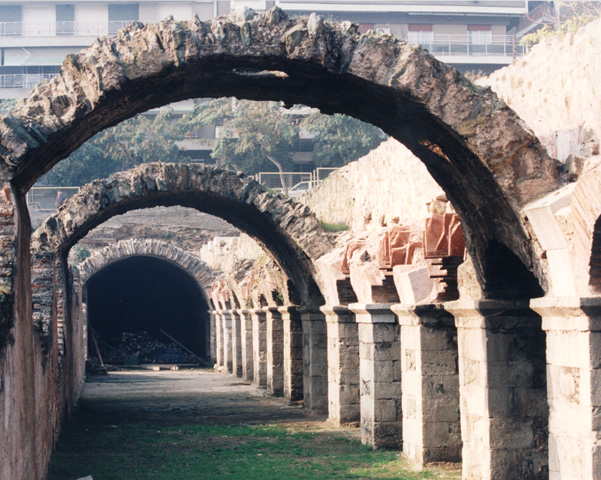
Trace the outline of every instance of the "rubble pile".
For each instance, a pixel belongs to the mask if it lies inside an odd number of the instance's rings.
[[[165,343],[158,340],[147,332],[123,332],[120,343],[111,345],[98,337],[98,347],[102,356],[104,363],[113,365],[134,364],[194,364],[198,363],[198,359],[174,343],[169,341]],[[90,350],[91,357],[95,354],[95,350]]]

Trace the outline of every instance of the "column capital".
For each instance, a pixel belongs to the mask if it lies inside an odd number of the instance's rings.
[[[297,305],[284,305],[278,307],[278,311],[283,314],[290,313],[298,313],[300,309],[301,308]]]
[[[263,311],[267,313],[271,313],[273,316],[274,312],[276,314],[278,314],[282,312],[278,309],[281,307],[277,306],[266,306],[262,308]]]
[[[601,297],[543,297],[530,300],[530,305],[532,309],[543,317],[543,329],[546,331],[580,331],[584,332],[589,331],[601,331]]]
[[[348,305],[348,309],[357,315],[356,323],[368,323],[372,324],[381,323],[396,323],[396,319],[391,309],[391,304],[380,303],[378,304],[368,304],[354,303]]]
[[[396,304],[391,306],[391,309],[398,318],[399,325],[404,326],[425,326],[433,328],[446,328],[454,326],[454,316],[445,309],[445,304],[439,303],[437,304],[422,304],[414,305]]]
[[[541,320],[539,315],[531,309],[528,300],[499,300],[495,299],[475,300],[467,299],[445,303],[445,309],[454,316],[457,328],[472,329],[484,329],[494,331],[529,331],[533,329],[540,330]]]
[[[326,321],[332,323],[355,323],[354,313],[345,305],[325,305],[320,307],[321,312],[326,315]]]

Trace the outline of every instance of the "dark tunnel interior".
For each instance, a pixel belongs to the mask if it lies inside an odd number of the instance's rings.
[[[107,343],[115,345],[119,342],[125,332],[146,332],[160,342],[171,343],[160,330],[164,331],[202,358],[206,358],[206,330],[209,323],[208,306],[200,287],[194,278],[181,268],[168,261],[148,256],[134,256],[120,260],[105,267],[93,275],[86,283],[88,314],[89,323],[99,339]],[[90,355],[94,354],[93,347],[88,350]]]

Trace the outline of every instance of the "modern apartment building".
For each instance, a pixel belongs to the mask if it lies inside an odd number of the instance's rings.
[[[507,64],[524,52],[519,42],[519,28],[532,28],[533,23],[528,14],[542,3],[523,0],[277,0],[270,1],[260,0],[140,0],[133,2],[110,0],[66,0],[62,1],[22,0],[0,0],[0,98],[20,98],[42,79],[53,75],[58,71],[65,56],[89,45],[99,36],[112,34],[131,21],[156,22],[170,15],[183,20],[192,19],[196,13],[202,20],[225,14],[239,6],[248,6],[260,12],[276,5],[293,14],[306,14],[317,12],[329,19],[339,21],[348,20],[358,23],[362,31],[373,30],[394,35],[425,47],[441,60],[454,65],[463,71],[480,69],[490,71]]]

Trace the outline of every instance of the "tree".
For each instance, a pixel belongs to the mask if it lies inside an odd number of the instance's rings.
[[[298,147],[302,129],[314,134],[314,146],[313,159],[318,166],[341,166],[364,155],[384,140],[385,136],[378,128],[344,115],[327,116],[315,111],[308,116],[297,114],[301,108],[284,109],[279,102],[256,102],[232,99],[218,99],[205,102],[196,106],[190,118],[190,125],[221,125],[223,134],[218,137],[212,156],[217,159],[220,165],[241,169],[249,173],[255,173],[271,166],[277,168],[283,189],[287,190],[282,172],[292,167],[292,154]]]
[[[331,116],[313,113],[302,122],[301,126],[305,128],[310,132],[315,134],[313,157],[316,164],[323,167],[336,167],[344,165],[367,154],[382,142],[386,136],[380,129],[370,124],[362,122],[349,116],[338,114]]]
[[[280,183],[287,194],[287,187],[283,173],[292,166],[291,153],[298,142],[298,128],[283,114],[279,102],[264,102],[238,101],[234,99],[217,99],[200,104],[195,108],[191,122],[203,125],[221,124],[221,135],[217,138],[215,147],[211,155],[218,160],[220,165],[231,167],[253,173],[275,167],[280,175]]]
[[[81,186],[97,178],[104,178],[117,171],[129,169],[143,163],[166,161],[167,162],[179,162],[182,158],[181,152],[175,142],[182,138],[181,130],[178,124],[178,120],[173,118],[170,114],[162,112],[155,116],[149,116],[139,115],[116,126],[99,133],[74,152],[66,159],[60,162],[46,174],[43,181],[48,185],[65,186]]]

